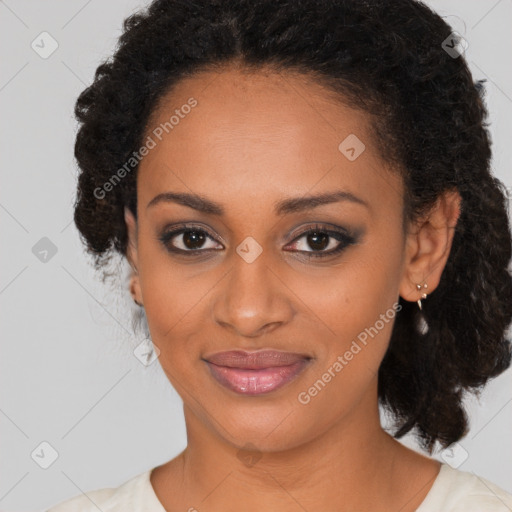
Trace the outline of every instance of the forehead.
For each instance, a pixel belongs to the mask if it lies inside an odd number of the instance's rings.
[[[371,123],[368,115],[347,105],[348,100],[317,82],[312,77],[289,71],[280,72],[263,69],[258,71],[227,67],[217,71],[204,71],[181,80],[162,98],[152,114],[148,129],[166,122],[175,111],[180,109],[192,98],[198,103],[191,115],[185,114],[190,120],[183,124],[193,124],[194,131],[207,140],[212,136],[220,137],[225,133],[221,128],[243,137],[255,139],[267,135],[270,140],[274,134],[281,134],[283,130],[313,139],[330,135],[335,141],[346,127],[356,127],[362,137],[367,138],[365,133]],[[180,135],[189,136],[185,130],[171,129],[175,143],[180,139]],[[214,135],[211,130],[215,125],[217,129]]]
[[[400,201],[401,183],[397,176],[387,170],[371,138],[371,117],[337,100],[332,92],[308,77],[291,73],[263,71],[257,73],[228,68],[222,71],[203,72],[180,81],[160,102],[152,115],[145,135],[156,143],[139,165],[138,186],[141,201],[145,204],[166,189],[193,192],[208,196],[214,194],[218,202],[233,203],[233,193],[259,195],[259,199],[277,200],[286,195],[295,196],[311,192],[323,192],[343,186],[371,201],[386,194],[386,190],[393,194],[393,201]]]

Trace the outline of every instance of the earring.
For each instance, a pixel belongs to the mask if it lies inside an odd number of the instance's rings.
[[[133,299],[133,300],[135,303],[136,304],[140,307],[141,307],[144,305],[140,303],[134,298]]]
[[[420,299],[417,300],[417,303],[420,310],[422,310],[422,308],[421,299],[425,299],[427,298],[427,294],[425,293],[423,293]],[[427,289],[427,283],[424,283],[423,286],[419,284],[416,284],[416,287],[418,291],[422,289],[423,288]]]
[[[427,298],[427,293],[423,292],[420,299],[416,300],[420,311],[417,325],[417,329],[420,334],[424,335],[428,332],[429,328],[428,324],[422,311],[421,299]],[[416,285],[417,290],[419,291],[427,288],[427,284],[424,282],[423,286],[419,284]]]

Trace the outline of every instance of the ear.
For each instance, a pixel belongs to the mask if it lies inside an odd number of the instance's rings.
[[[416,301],[421,298],[423,293],[430,293],[436,289],[439,284],[441,276],[449,256],[451,248],[456,225],[461,212],[461,197],[457,190],[450,190],[443,193],[438,199],[432,210],[428,214],[413,225],[408,232],[406,240],[406,251],[403,276],[400,286],[399,293],[405,300]],[[418,290],[416,284],[421,284],[422,288]]]
[[[130,293],[133,299],[140,305],[142,305],[142,297],[139,278],[138,269],[137,237],[137,222],[132,212],[126,206],[124,209],[124,217],[127,228],[128,238],[126,253],[127,260],[132,268],[132,273],[130,279]]]

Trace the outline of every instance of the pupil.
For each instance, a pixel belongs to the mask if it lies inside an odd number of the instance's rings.
[[[204,234],[197,231],[186,231],[183,235],[183,239],[185,246],[189,249],[199,248],[203,245],[205,238]],[[191,241],[191,243],[187,242]]]
[[[308,236],[308,242],[311,248],[316,249],[326,249],[324,248],[328,246],[327,239],[330,237],[324,233],[322,233],[314,232],[309,235]],[[320,242],[317,240],[321,240]]]

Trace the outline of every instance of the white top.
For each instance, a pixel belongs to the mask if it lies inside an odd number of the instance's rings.
[[[510,512],[512,508],[512,495],[485,479],[471,473],[454,469],[449,465],[442,463],[439,473],[426,497],[416,512]],[[156,496],[150,481],[151,469],[134,477],[117,488],[107,488],[91,491],[62,502],[45,512],[98,512],[99,508],[103,512],[167,512]]]

